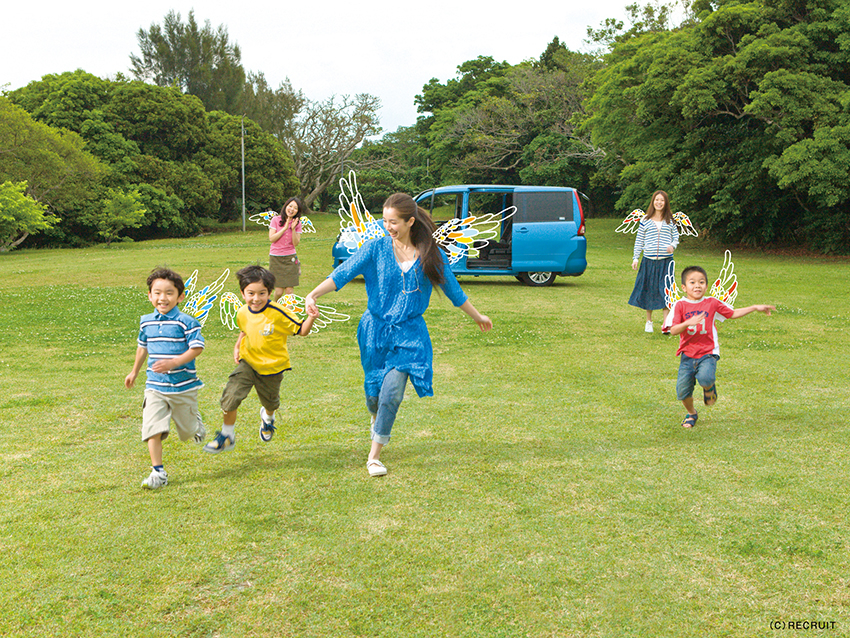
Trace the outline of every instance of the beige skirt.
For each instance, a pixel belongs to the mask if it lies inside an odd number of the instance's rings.
[[[296,254],[283,256],[270,255],[270,265],[269,269],[275,277],[275,287],[280,288],[297,287],[299,284],[299,278],[301,271],[300,261],[298,259]]]

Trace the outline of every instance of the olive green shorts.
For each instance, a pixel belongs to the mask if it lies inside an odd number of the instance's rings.
[[[243,359],[229,376],[221,398],[220,405],[223,412],[234,412],[248,395],[251,389],[255,388],[260,402],[268,413],[277,410],[280,405],[280,388],[283,372],[270,375],[260,375],[247,363]]]

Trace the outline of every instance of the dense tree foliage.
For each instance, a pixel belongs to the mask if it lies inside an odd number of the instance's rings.
[[[5,102],[15,115],[3,118],[3,129],[9,132],[15,122],[30,120],[29,128],[54,144],[65,143],[65,156],[75,158],[79,179],[63,179],[61,192],[54,197],[41,176],[50,163],[36,154],[42,146],[8,132],[0,141],[8,165],[9,156],[6,146],[18,143],[15,153],[30,170],[1,173],[4,179],[27,180],[30,194],[60,216],[60,224],[40,235],[37,242],[73,244],[100,238],[111,242],[117,235],[97,220],[109,210],[114,219],[127,210],[144,211],[140,219],[122,225],[129,237],[179,236],[197,232],[200,218],[235,219],[241,212],[241,118],[218,111],[207,112],[200,100],[173,87],[159,87],[136,81],[107,81],[79,71],[48,76],[8,95],[22,109]],[[245,123],[246,193],[257,209],[276,207],[298,190],[294,166],[283,144],[248,119]],[[138,206],[130,207],[127,197],[138,201]]]
[[[160,87],[178,87],[182,92],[197,96],[208,110],[220,110],[237,114],[246,74],[241,64],[241,52],[238,45],[230,42],[226,28],[222,25],[215,30],[207,19],[203,27],[199,27],[192,9],[184,25],[179,14],[172,11],[166,15],[161,26],[153,22],[148,30],[140,29],[137,34],[141,56],[130,54],[132,71],[137,79],[151,82]]]
[[[36,201],[25,193],[27,182],[16,182],[6,181],[0,184],[0,252],[8,250],[18,245],[27,238],[30,234],[49,229],[56,221],[55,217],[49,214],[45,205]]]
[[[615,175],[623,190],[618,205],[622,211],[640,205],[654,188],[666,187],[678,205],[721,239],[754,243],[803,241],[822,250],[847,251],[850,244],[850,214],[846,211],[850,193],[850,97],[850,4],[836,0],[769,0],[746,2],[720,1],[695,3],[696,19],[676,30],[644,32],[615,42],[603,71],[596,77],[585,129],[616,163]]]

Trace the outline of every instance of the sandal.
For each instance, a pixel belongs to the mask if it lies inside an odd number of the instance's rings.
[[[382,476],[387,475],[387,469],[382,462],[376,459],[372,459],[367,462],[367,468],[368,472],[371,477]]]
[[[718,397],[716,389],[716,384],[713,384],[708,390],[704,389],[704,402],[706,406],[710,406],[714,404]]]
[[[692,414],[686,414],[686,416],[683,420],[681,424],[683,428],[687,428],[689,429],[695,427],[698,417],[698,413]]]

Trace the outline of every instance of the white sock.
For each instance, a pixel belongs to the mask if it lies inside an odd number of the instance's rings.
[[[221,431],[224,436],[228,437],[232,440],[236,439],[235,438],[235,425],[222,425]]]
[[[274,413],[273,411],[270,415],[267,410],[263,407],[261,417],[262,415],[262,420],[266,423],[271,423],[274,419]]]

